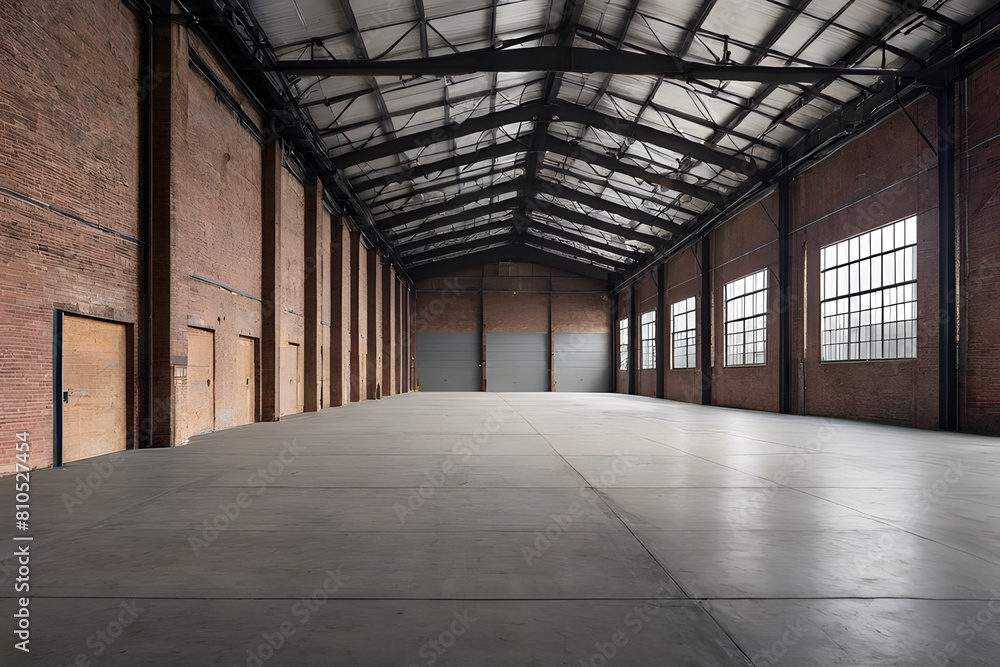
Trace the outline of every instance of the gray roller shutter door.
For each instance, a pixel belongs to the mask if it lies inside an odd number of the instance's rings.
[[[556,382],[555,390],[563,392],[607,392],[610,386],[609,374],[610,362],[609,358],[610,336],[604,333],[589,334],[569,333],[555,333],[554,338],[554,375]]]
[[[480,334],[474,333],[417,333],[417,381],[421,391],[465,391],[476,392],[481,391],[482,378],[480,365],[481,349]]]
[[[549,333],[488,333],[486,337],[487,379],[487,390],[493,392],[535,391],[547,393],[550,389],[549,362]]]

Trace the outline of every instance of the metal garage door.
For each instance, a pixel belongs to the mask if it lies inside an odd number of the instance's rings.
[[[481,391],[481,345],[479,333],[417,333],[417,383],[421,391]]]
[[[548,392],[550,388],[549,362],[549,333],[488,333],[486,339],[487,375],[487,391],[496,392],[529,391]]]
[[[554,375],[556,382],[555,390],[565,392],[605,392],[609,390],[609,361],[610,339],[607,333],[555,333],[554,338]]]

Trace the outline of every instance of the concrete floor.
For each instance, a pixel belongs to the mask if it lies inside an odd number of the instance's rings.
[[[408,394],[197,437],[184,447],[102,457],[32,474],[31,559],[31,654],[13,650],[14,578],[10,520],[0,553],[2,664],[179,666],[222,665],[501,665],[864,665],[1000,665],[1000,448],[998,440],[859,423],[708,408],[618,394]],[[13,479],[0,479],[0,499],[13,506]]]

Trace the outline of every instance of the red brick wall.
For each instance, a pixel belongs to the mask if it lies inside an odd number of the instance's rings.
[[[657,310],[658,287],[655,282],[653,272],[649,272],[638,282],[637,290],[636,330],[634,336],[636,348],[635,356],[637,372],[636,390],[638,395],[656,397],[656,369],[642,369],[643,364],[641,340],[641,317],[644,313]]]
[[[0,62],[4,63],[0,84],[0,189],[0,232],[0,371],[5,389],[0,393],[0,473],[13,469],[14,433],[27,430],[33,443],[30,462],[36,467],[52,464],[52,325],[54,308],[129,323],[138,321],[141,262],[139,212],[139,30],[137,21],[122,4],[96,1],[30,3],[0,0],[3,27],[0,39]]]
[[[960,195],[958,202],[959,233],[958,244],[962,260],[959,267],[960,321],[960,383],[962,425],[966,430],[1000,435],[1000,279],[1000,140],[1000,113],[997,108],[1000,97],[1000,56],[992,56],[969,76],[968,98],[960,101],[959,113],[965,115],[957,148]]]
[[[666,298],[663,361],[666,365],[665,378],[665,398],[701,404],[701,376],[700,339],[697,350],[696,369],[671,369],[672,347],[670,309],[672,304],[694,296],[699,313],[697,320],[697,331],[701,331],[702,324],[700,320],[701,288],[701,272],[698,260],[699,247],[695,245],[692,249],[672,258],[666,263],[665,280],[667,285]]]
[[[261,338],[260,302],[193,279],[193,275],[207,278],[253,296],[261,295],[261,146],[218,99],[210,84],[187,65],[187,44],[197,51],[221,77],[223,70],[199,41],[177,26],[179,38],[172,87],[174,98],[172,178],[173,209],[172,230],[172,309],[176,356],[187,356],[187,326],[194,326],[215,331],[215,429],[234,427],[234,414],[238,336]],[[186,412],[186,384],[175,384],[175,409],[180,417]],[[180,418],[172,441],[175,445],[190,435]],[[248,100],[240,98],[242,107],[253,116]],[[225,81],[231,91],[238,91],[234,83]],[[291,195],[282,193],[286,207]],[[282,288],[291,281],[282,275]],[[287,215],[282,217],[282,227],[287,226]]]
[[[777,244],[777,230],[771,219],[777,220],[776,195],[772,194],[759,204],[752,206],[724,224],[712,234],[713,291],[715,328],[713,387],[713,404],[724,406],[778,411],[778,313],[779,298],[776,279],[778,259]],[[762,269],[768,269],[768,320],[767,325],[766,364],[761,366],[726,367],[725,347],[724,288],[725,284]]]
[[[791,191],[790,277],[792,281],[792,338],[791,397],[794,411],[820,415],[847,416],[934,428],[937,424],[937,359],[938,267],[936,157],[904,115],[898,113],[794,180]],[[915,214],[918,221],[918,347],[916,359],[884,361],[821,362],[820,331],[820,247]],[[929,97],[911,106],[909,113],[928,137],[936,136],[936,101]],[[807,280],[803,297],[803,274]]]

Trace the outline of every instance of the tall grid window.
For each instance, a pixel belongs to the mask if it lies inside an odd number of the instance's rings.
[[[917,305],[916,298],[916,217],[910,217],[821,248],[821,269],[822,361],[835,361],[916,358]]]
[[[765,269],[726,284],[724,290],[724,301],[726,344],[726,366],[761,365],[766,364],[767,304],[767,270]]]
[[[641,370],[655,369],[657,364],[656,355],[656,315],[655,311],[650,311],[640,315],[641,359],[640,366]]]
[[[686,369],[695,367],[696,351],[696,298],[692,296],[684,300],[671,305],[672,369]]]
[[[627,318],[619,321],[619,351],[620,357],[619,370],[628,371],[629,329],[629,323]]]

